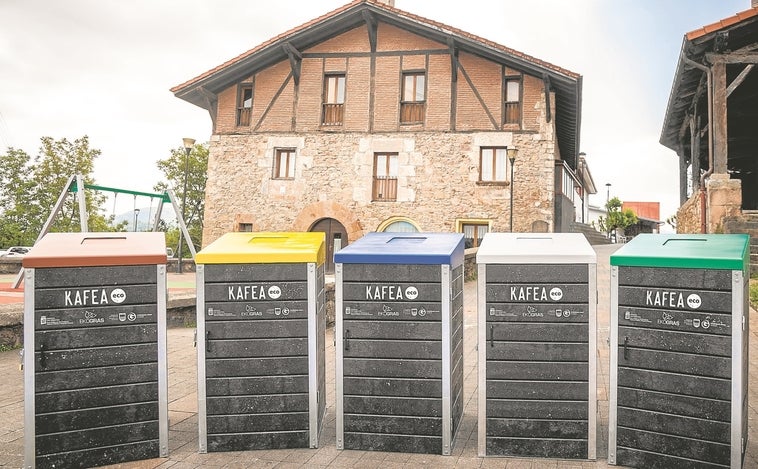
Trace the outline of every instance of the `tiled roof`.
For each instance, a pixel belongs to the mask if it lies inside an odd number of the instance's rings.
[[[691,41],[710,33],[720,30],[750,18],[758,16],[758,7],[754,7],[738,13],[732,16],[702,27],[685,34],[686,40]]]
[[[377,0],[354,0],[354,1],[278,35],[243,53],[181,84],[171,88],[171,92],[176,92],[208,77],[258,52],[275,43],[315,25],[338,15],[362,3],[369,4],[421,24],[471,40],[496,50],[532,63],[539,66],[577,80],[581,75],[558,66],[478,36],[444,24],[402,10]]]

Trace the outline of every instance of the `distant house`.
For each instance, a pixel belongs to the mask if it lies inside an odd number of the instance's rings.
[[[677,215],[677,231],[688,233],[700,232],[745,231],[744,217],[758,208],[758,94],[758,71],[753,69],[758,61],[758,1],[753,0],[751,8],[730,17],[687,33],[684,37],[661,134],[660,143],[677,152],[680,164],[680,208]]]
[[[468,246],[476,246],[488,231],[541,231],[568,231],[587,192],[589,170],[578,172],[582,92],[581,75],[452,27],[395,8],[392,2],[357,0],[280,35],[172,89],[177,97],[208,110],[213,124],[209,159],[203,244],[208,244],[226,232],[252,230],[325,231],[329,254],[369,231],[432,231],[464,233]],[[514,161],[509,158],[509,149],[518,151]]]
[[[660,220],[660,202],[631,202],[623,201],[621,209],[623,210],[630,209],[638,218],[638,222],[634,225],[629,226],[624,229],[624,234],[628,239],[642,233],[660,233],[660,226],[665,223]]]

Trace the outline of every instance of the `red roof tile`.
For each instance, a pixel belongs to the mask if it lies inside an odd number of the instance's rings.
[[[718,31],[732,25],[753,17],[758,16],[758,7],[754,7],[747,10],[740,12],[735,15],[705,26],[687,33],[685,36],[688,41],[691,41],[705,35],[715,31]]]

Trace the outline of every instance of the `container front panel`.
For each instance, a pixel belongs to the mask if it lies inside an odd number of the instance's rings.
[[[352,449],[442,454],[443,394],[442,318],[450,311],[442,311],[441,265],[401,265],[343,264],[343,308],[342,313],[344,448]]]
[[[156,265],[108,267],[42,268],[35,270],[34,311],[34,360],[35,386],[33,398],[35,402],[35,446],[37,467],[89,467],[160,457],[158,318],[157,294],[157,275]]]
[[[588,458],[589,417],[588,413],[589,387],[596,385],[589,375],[589,268],[587,264],[513,264],[486,265],[486,343],[478,346],[486,348],[486,454],[500,456],[531,456],[557,458]]]
[[[249,264],[239,265],[209,264],[204,266],[205,322],[205,336],[199,346],[205,346],[207,438],[207,452],[279,448],[309,447],[308,289],[306,264]]]
[[[618,339],[617,402],[613,404],[617,411],[616,464],[634,467],[730,467],[731,410],[732,312],[731,271],[629,267],[623,266],[618,268]]]

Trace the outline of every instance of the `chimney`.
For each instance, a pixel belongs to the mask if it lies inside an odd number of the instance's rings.
[[[391,7],[394,7],[395,5],[395,0],[379,0],[379,3],[383,3]],[[758,0],[752,0],[754,7],[757,3],[758,5]]]
[[[754,7],[758,7],[758,0],[751,0],[751,7],[756,8]]]

